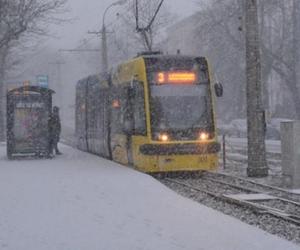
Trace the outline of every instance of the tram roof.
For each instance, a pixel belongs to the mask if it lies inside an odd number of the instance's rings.
[[[40,93],[43,94],[54,94],[55,92],[55,91],[51,89],[38,86],[22,86],[22,87],[11,89],[13,90],[8,91],[8,94],[13,94],[15,92],[23,92],[27,91]]]
[[[110,75],[109,74],[101,73],[97,73],[99,74],[95,74],[87,76],[77,81],[77,82],[76,86],[78,87],[88,85],[86,84],[91,85],[96,84],[100,82],[106,81],[108,80]]]
[[[141,58],[150,59],[180,59],[185,59],[189,60],[198,58],[201,59],[205,59],[205,57],[203,56],[195,56],[179,54],[169,55],[170,54],[155,53],[153,54],[149,53],[143,54],[145,53],[139,53],[136,58],[143,57]]]

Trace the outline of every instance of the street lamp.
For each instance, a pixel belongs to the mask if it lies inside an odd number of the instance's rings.
[[[103,72],[106,73],[108,72],[108,60],[107,43],[106,35],[105,18],[106,14],[111,7],[119,5],[123,5],[128,1],[126,0],[119,0],[109,5],[105,10],[103,14],[102,27],[102,62]]]

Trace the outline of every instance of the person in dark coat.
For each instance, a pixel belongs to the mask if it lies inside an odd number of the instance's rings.
[[[61,128],[61,124],[59,114],[59,109],[56,105],[55,107],[54,105],[52,113],[49,120],[49,126],[50,144],[50,155],[53,156],[53,152],[55,149],[55,154],[58,155],[62,154],[61,153],[58,148],[58,143],[60,139]]]

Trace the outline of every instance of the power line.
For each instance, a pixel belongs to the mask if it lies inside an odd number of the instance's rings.
[[[99,49],[61,49],[58,51],[63,52],[97,52],[102,50]]]
[[[95,37],[91,37],[88,39],[84,39],[81,44],[80,44],[76,47],[73,49],[78,49],[85,45],[86,45],[90,42],[95,39]]]
[[[150,35],[151,27],[164,1],[165,0],[161,0],[152,18],[148,24],[144,27],[140,27],[139,24],[139,15],[138,0],[136,0],[135,3],[135,11],[136,27],[136,31],[139,33],[141,33],[145,41],[147,47],[149,51],[152,51],[152,44]]]

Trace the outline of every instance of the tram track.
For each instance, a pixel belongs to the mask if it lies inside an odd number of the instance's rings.
[[[293,193],[292,191],[282,188],[274,186],[269,185],[245,178],[231,175],[229,174],[224,173],[204,172],[202,176],[202,180],[208,180],[225,185],[234,187],[238,189],[238,188],[243,189],[250,192],[259,193],[263,193],[277,197],[295,202],[300,202],[300,194]]]
[[[212,173],[204,173],[200,178],[194,177],[190,178],[186,176],[182,177],[178,176],[174,178],[166,177],[158,180],[180,194],[186,197],[194,200],[205,205],[237,218],[251,225],[255,225],[268,232],[295,242],[300,244],[300,203],[297,201],[299,197],[291,201],[288,196],[283,195],[292,195],[286,190],[282,190],[278,188],[250,181],[251,185],[244,184],[246,182],[236,183],[228,180],[231,176],[225,174],[226,180],[221,176],[224,174]],[[236,178],[240,181],[246,181],[239,177],[233,177],[233,181]],[[274,196],[279,194],[282,197]]]
[[[175,183],[175,184],[184,186],[190,189],[200,192],[204,193],[210,196],[223,201],[241,206],[251,209],[256,213],[265,213],[276,217],[295,224],[296,225],[300,226],[300,203],[295,202],[284,199],[279,198],[264,194],[258,193],[254,193],[253,190],[248,189],[240,187],[234,187],[234,191],[239,188],[239,189],[244,191],[248,191],[245,195],[245,193],[228,192],[228,188],[226,193],[215,192],[206,188],[199,186],[200,185],[195,186],[173,179],[167,178],[166,181]],[[245,198],[241,198],[243,194]]]

